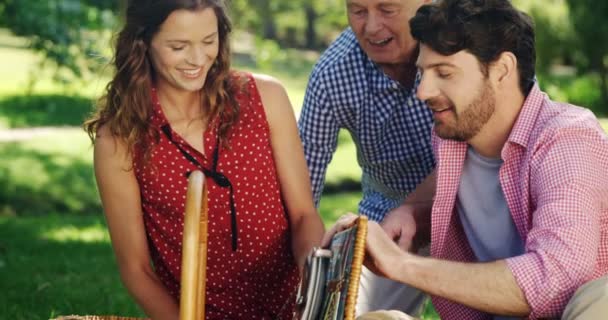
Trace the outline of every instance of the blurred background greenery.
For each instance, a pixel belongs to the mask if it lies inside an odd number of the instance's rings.
[[[104,314],[141,315],[120,284],[95,185],[92,169],[92,148],[89,140],[79,127],[107,82],[112,71],[108,64],[111,54],[111,39],[121,20],[119,9],[124,5],[118,0],[0,0],[0,289],[4,297],[0,302],[0,319],[45,319],[61,314]],[[319,55],[347,24],[343,0],[232,0],[229,4],[235,26],[233,41],[235,68],[274,75],[284,83],[296,112],[300,109],[309,72]],[[604,128],[608,127],[608,88],[607,81],[608,59],[608,2],[587,0],[512,0],[516,5],[534,17],[537,29],[538,77],[542,88],[555,99],[589,107],[601,120]],[[328,171],[327,184],[319,212],[328,226],[343,212],[356,210],[359,194],[360,171],[357,165],[354,146],[348,134],[341,132],[338,150]],[[430,305],[423,315],[423,319],[437,319]]]

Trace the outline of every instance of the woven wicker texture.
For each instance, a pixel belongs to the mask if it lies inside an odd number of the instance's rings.
[[[91,315],[79,316],[75,315],[72,315],[68,316],[61,316],[57,318],[50,320],[146,320],[147,318],[124,317],[118,316],[103,316]]]

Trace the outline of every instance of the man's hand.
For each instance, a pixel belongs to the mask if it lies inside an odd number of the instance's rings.
[[[335,234],[339,232],[347,229],[353,225],[358,217],[359,216],[353,213],[349,212],[340,217],[336,222],[324,235],[321,244],[322,248],[327,248],[330,244],[332,238]]]
[[[426,177],[424,181],[420,183],[414,191],[409,194],[402,205],[388,212],[381,224],[388,236],[395,241],[402,250],[407,251],[416,252],[430,242],[431,212],[436,186],[436,172],[435,170]]]
[[[395,275],[391,274],[391,272],[396,273],[400,272],[402,263],[406,261],[409,254],[400,249],[377,223],[370,221],[368,225],[366,244],[365,266],[373,272],[384,277],[395,280]]]
[[[416,222],[413,213],[413,206],[406,204],[404,204],[390,211],[380,224],[390,239],[392,239],[403,251],[412,251],[419,248],[413,248],[412,244],[416,231]]]

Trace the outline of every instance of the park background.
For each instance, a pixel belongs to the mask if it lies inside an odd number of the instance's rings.
[[[93,176],[91,143],[80,127],[110,77],[111,38],[121,23],[120,10],[125,4],[118,0],[0,0],[0,319],[46,319],[65,314],[111,314],[138,316],[142,315],[120,283]],[[269,74],[281,80],[286,87],[296,113],[300,110],[309,73],[320,54],[347,24],[343,0],[231,0],[229,6],[235,27],[233,36],[234,68]],[[608,1],[582,0],[513,0],[514,4],[533,16],[537,24],[538,77],[541,87],[555,99],[588,107],[600,118],[604,128],[608,128]],[[352,141],[347,133],[341,132],[338,150],[330,166],[320,211],[326,225],[330,225],[344,211],[355,211],[360,194],[360,174]],[[428,304],[422,319],[439,319]]]

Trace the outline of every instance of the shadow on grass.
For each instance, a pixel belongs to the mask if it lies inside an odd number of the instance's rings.
[[[93,108],[94,101],[92,99],[79,96],[71,96],[51,94],[47,95],[22,95],[10,96],[0,99],[0,123],[3,122],[10,128],[18,128],[40,126],[80,126],[84,120]]]
[[[338,194],[348,192],[361,192],[361,185],[360,181],[348,178],[344,178],[336,182],[328,183],[324,186],[323,193],[330,195]]]
[[[3,319],[15,319],[42,320],[59,315],[80,314],[105,314],[142,316],[121,283],[102,216],[91,216],[85,217],[48,215],[44,217],[0,217],[0,274],[7,275],[2,278],[3,297],[0,301]]]
[[[83,214],[101,213],[101,207],[97,192],[91,163],[86,162],[81,159],[64,154],[45,152],[26,148],[17,143],[0,144],[0,152],[2,156],[0,160],[0,213],[12,215],[40,215],[55,212]]]

